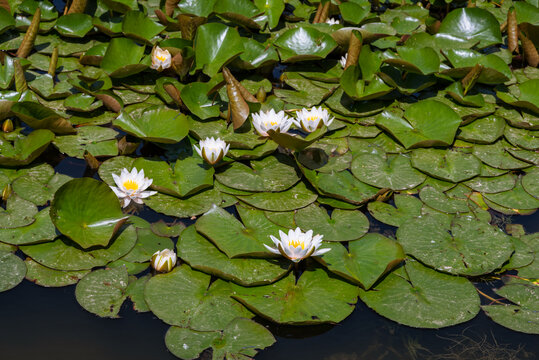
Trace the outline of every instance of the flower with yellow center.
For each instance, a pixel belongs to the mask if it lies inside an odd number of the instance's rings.
[[[157,46],[153,49],[151,58],[152,62],[151,68],[156,70],[161,71],[170,67],[172,58],[170,52],[167,50],[163,50],[158,46]]]
[[[330,118],[329,112],[325,109],[313,107],[310,110],[304,109],[296,112],[296,116],[297,120],[294,120],[295,125],[302,128],[305,131],[310,133],[322,127],[324,125],[329,126],[335,118]]]
[[[194,146],[195,149],[200,156],[205,159],[205,161],[212,165],[216,164],[218,162],[225,156],[229,149],[229,145],[226,142],[219,138],[215,139],[212,137],[200,141],[199,144],[200,148],[195,145]]]
[[[269,136],[267,131],[272,130],[282,133],[286,133],[289,129],[292,124],[292,119],[287,116],[282,110],[277,113],[271,108],[268,112],[261,111],[252,115],[253,124],[256,130],[261,136],[265,137]]]
[[[125,167],[121,172],[120,175],[112,174],[112,176],[117,186],[110,186],[114,192],[122,202],[122,206],[126,207],[130,204],[131,200],[138,204],[143,204],[142,199],[158,193],[155,191],[144,191],[151,185],[153,180],[149,179],[144,176],[144,169],[139,172],[134,167],[130,173]]]
[[[318,256],[332,250],[328,248],[318,250],[322,242],[323,235],[315,235],[313,238],[313,232],[311,229],[304,234],[298,226],[295,230],[289,230],[288,235],[281,231],[279,231],[280,239],[270,235],[271,240],[275,243],[276,249],[263,244],[271,253],[280,254],[290,260],[297,263],[303,259],[312,256]]]
[[[177,255],[173,250],[165,249],[154,253],[151,259],[151,264],[154,269],[159,272],[169,272],[175,267],[177,260]]]

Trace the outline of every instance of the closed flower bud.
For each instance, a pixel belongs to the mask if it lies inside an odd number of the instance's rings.
[[[261,103],[265,102],[266,98],[266,94],[267,95],[265,90],[264,87],[260,87],[256,94],[256,96],[257,100]]]
[[[161,71],[170,67],[171,66],[172,58],[170,53],[168,50],[164,50],[162,49],[158,46],[157,46],[153,49],[152,53],[151,58],[152,63],[151,68],[156,70]]]
[[[10,196],[12,192],[12,188],[10,184],[7,184],[4,188],[2,192],[2,199],[5,203]]]
[[[2,131],[6,133],[12,132],[14,128],[13,126],[13,122],[9,119],[5,120],[2,126]]]
[[[205,161],[211,165],[213,165],[220,161],[224,157],[228,151],[230,145],[227,145],[225,141],[224,141],[219,138],[215,139],[212,137],[199,141],[199,148],[195,144],[194,147],[197,152]]]
[[[154,269],[159,272],[169,272],[175,267],[177,260],[177,256],[174,251],[167,249],[163,249],[165,250],[155,252],[151,259],[151,264]]]

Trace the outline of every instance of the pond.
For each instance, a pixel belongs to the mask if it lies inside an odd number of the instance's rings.
[[[373,359],[535,359],[539,348],[539,69],[539,8],[536,1],[340,0],[89,0],[0,0],[0,349],[4,359],[91,359],[276,359],[294,357],[326,360]]]

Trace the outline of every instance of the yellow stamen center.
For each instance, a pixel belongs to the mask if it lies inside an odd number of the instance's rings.
[[[128,180],[123,183],[123,187],[127,190],[131,190],[134,191],[138,190],[139,186],[138,183],[132,180]]]
[[[313,115],[315,116],[311,116],[307,117],[307,121],[313,121],[313,122],[318,120],[319,118],[319,116]]]
[[[271,126],[275,126],[279,124],[275,121],[271,121],[269,122],[265,121],[264,124],[267,128],[269,123]]]
[[[155,54],[155,59],[156,57],[159,61],[163,62],[166,61],[167,58],[165,54],[159,55],[161,54]]]
[[[297,240],[289,240],[288,243],[289,246],[292,246],[296,248],[299,247],[301,247],[302,250],[304,250],[305,245],[303,241]]]

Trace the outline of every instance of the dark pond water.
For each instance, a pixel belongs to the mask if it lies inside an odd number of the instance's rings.
[[[177,359],[165,348],[164,339],[168,326],[149,313],[139,314],[132,310],[130,301],[126,301],[120,313],[121,319],[102,319],[83,310],[75,300],[75,286],[57,289],[43,288],[25,280],[16,288],[0,294],[0,360],[18,359],[23,360],[49,359],[54,360],[92,360]],[[381,359],[465,359],[481,360],[516,359],[537,359],[539,351],[539,337],[515,332],[494,323],[482,312],[472,321],[456,326],[439,330],[414,329],[401,325],[379,316],[359,301],[356,312],[337,326],[284,327],[262,322],[276,335],[277,343],[257,356],[259,360],[289,359],[332,360]],[[78,177],[88,175],[85,161],[67,158],[56,166],[56,171]],[[539,232],[539,213],[530,216],[512,217],[504,220],[523,224],[528,232]],[[139,215],[152,222],[162,217],[152,211],[144,211]],[[498,282],[480,284],[481,290],[492,295],[491,288],[502,284]],[[371,230],[391,232],[390,228],[382,226],[371,218]],[[211,358],[210,353],[202,355],[202,359]]]

